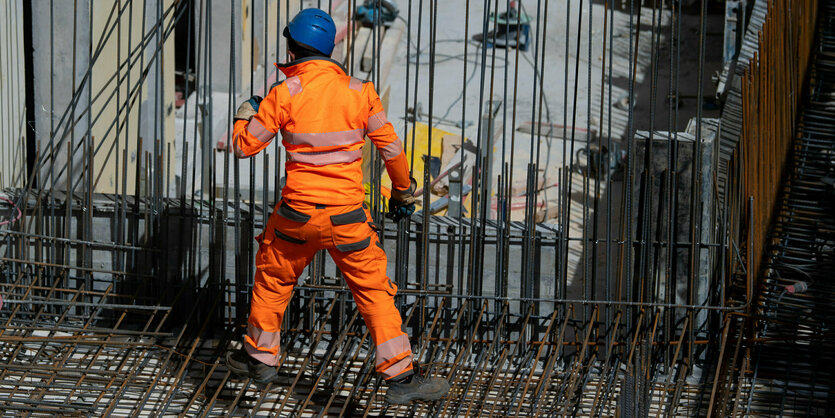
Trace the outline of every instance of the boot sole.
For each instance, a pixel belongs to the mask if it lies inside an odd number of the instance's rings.
[[[431,401],[435,401],[441,398],[447,394],[449,389],[445,389],[437,392],[425,394],[403,395],[398,395],[387,393],[385,397],[386,401],[393,404],[407,404],[412,402],[416,400]]]
[[[245,377],[249,376],[249,371],[245,364],[242,368],[239,363],[231,358],[231,354],[227,353],[225,357],[227,367],[232,373],[238,377]]]

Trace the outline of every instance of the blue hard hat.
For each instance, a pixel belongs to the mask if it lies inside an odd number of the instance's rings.
[[[301,11],[292,19],[284,30],[283,35],[293,40],[302,46],[310,48],[322,53],[325,55],[330,56],[334,48],[334,43],[336,32],[336,28],[333,20],[326,12],[317,8],[309,8]]]

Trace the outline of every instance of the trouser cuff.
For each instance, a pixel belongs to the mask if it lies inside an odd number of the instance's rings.
[[[414,370],[412,366],[410,365],[408,369],[403,371],[399,374],[388,379],[384,379],[388,382],[398,382],[408,378],[413,375],[414,375]]]

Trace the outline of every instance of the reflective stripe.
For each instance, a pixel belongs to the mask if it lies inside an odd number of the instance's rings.
[[[332,146],[349,145],[362,142],[364,141],[365,132],[361,129],[354,129],[354,130],[331,132],[317,133],[298,133],[281,130],[283,140],[292,145],[307,145],[316,147],[323,146]]]
[[[412,357],[413,356],[409,355],[384,370],[379,371],[383,376],[385,380],[390,379],[399,375],[405,371],[411,366],[412,362]]]
[[[380,153],[384,160],[388,161],[400,155],[403,151],[401,140],[397,137],[392,143],[386,146],[379,150]]]
[[[280,341],[280,331],[272,332],[264,331],[248,322],[247,334],[255,343],[258,347],[266,349],[277,347]]]
[[[246,130],[255,137],[259,141],[263,143],[267,142],[275,136],[275,132],[270,131],[260,122],[254,118],[250,120]]]
[[[289,162],[310,164],[319,166],[331,164],[344,163],[350,163],[362,158],[362,150],[346,151],[334,151],[312,152],[287,152],[287,157]]]
[[[357,91],[361,91],[363,83],[360,79],[353,77],[352,76],[348,86],[349,88]]]
[[[386,116],[385,111],[381,111],[369,117],[368,122],[368,133],[372,133],[378,129],[382,128],[384,126],[388,123]]]
[[[379,365],[389,360],[397,357],[401,355],[405,352],[409,352],[411,355],[411,346],[407,334],[402,334],[399,336],[388,340],[376,346],[377,353],[376,354],[376,364]]]
[[[287,78],[284,83],[287,85],[291,97],[299,93],[303,90],[300,80],[298,76],[294,76]]]
[[[238,144],[240,140],[240,135],[238,134],[233,138],[233,142],[232,147],[234,153],[237,158],[244,158],[248,156],[243,152],[243,151],[238,145]]]
[[[250,345],[247,341],[244,345],[246,351],[250,356],[259,361],[270,366],[277,366],[279,361],[278,348],[275,349],[276,353],[274,354],[271,352],[265,351],[261,351],[254,347]]]
[[[272,332],[264,331],[252,324],[248,324],[247,331],[247,337],[244,345],[248,354],[254,358],[268,365],[274,366],[278,364],[278,356],[280,340],[280,331]]]

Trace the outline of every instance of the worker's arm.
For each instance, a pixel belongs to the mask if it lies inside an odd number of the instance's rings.
[[[238,158],[244,158],[252,156],[264,149],[272,140],[282,125],[283,115],[279,103],[279,91],[281,87],[280,85],[271,89],[267,97],[261,100],[255,96],[241,105],[236,114],[232,141],[231,146]]]
[[[365,87],[368,91],[370,109],[367,130],[367,135],[377,148],[384,161],[387,171],[392,182],[392,188],[397,191],[404,191],[410,189],[411,185],[408,163],[401,140],[397,137],[393,125],[388,121],[380,99],[372,83],[365,83]]]

